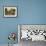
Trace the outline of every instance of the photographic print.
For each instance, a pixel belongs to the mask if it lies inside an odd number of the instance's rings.
[[[4,17],[16,17],[17,15],[17,8],[16,7],[12,7],[8,6],[10,7],[4,7]]]
[[[25,40],[38,41],[46,41],[46,25],[31,25],[27,24],[29,25],[25,24],[26,25],[23,24],[18,26],[18,31],[21,31],[17,33],[20,33],[20,37],[19,38],[21,42],[21,40]],[[19,28],[20,28],[20,29],[19,30]]]

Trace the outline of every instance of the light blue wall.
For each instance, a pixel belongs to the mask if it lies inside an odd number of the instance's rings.
[[[10,31],[11,32],[16,32],[17,35],[18,30],[17,29],[17,25],[20,24],[46,24],[46,0],[0,0],[0,45],[2,43],[6,44],[4,43],[8,43],[8,41],[7,37]],[[18,16],[15,18],[4,18],[3,15],[3,7],[5,6],[16,6],[18,9]],[[17,39],[16,42],[17,44]]]

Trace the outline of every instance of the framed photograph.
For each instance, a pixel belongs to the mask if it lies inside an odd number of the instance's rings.
[[[22,40],[26,40],[37,41],[46,41],[46,25],[42,24],[41,25],[37,24],[33,25],[35,24],[19,24],[18,27],[18,41],[21,42]]]
[[[8,6],[10,7],[4,7],[4,17],[16,17],[17,15],[17,7],[12,7]]]

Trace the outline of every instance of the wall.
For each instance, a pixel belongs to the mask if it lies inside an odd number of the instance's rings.
[[[17,29],[17,25],[20,24],[46,24],[46,0],[0,0],[0,44],[7,44],[8,42],[7,35],[8,37],[9,32],[16,32],[17,35],[18,30]],[[3,7],[6,6],[12,6],[12,5],[17,7],[18,9],[18,16],[15,18],[4,18],[3,15]],[[18,42],[16,38],[16,44]]]

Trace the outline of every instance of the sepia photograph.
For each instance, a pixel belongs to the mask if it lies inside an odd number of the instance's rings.
[[[15,7],[4,7],[4,17],[16,17],[17,15],[17,8]]]

